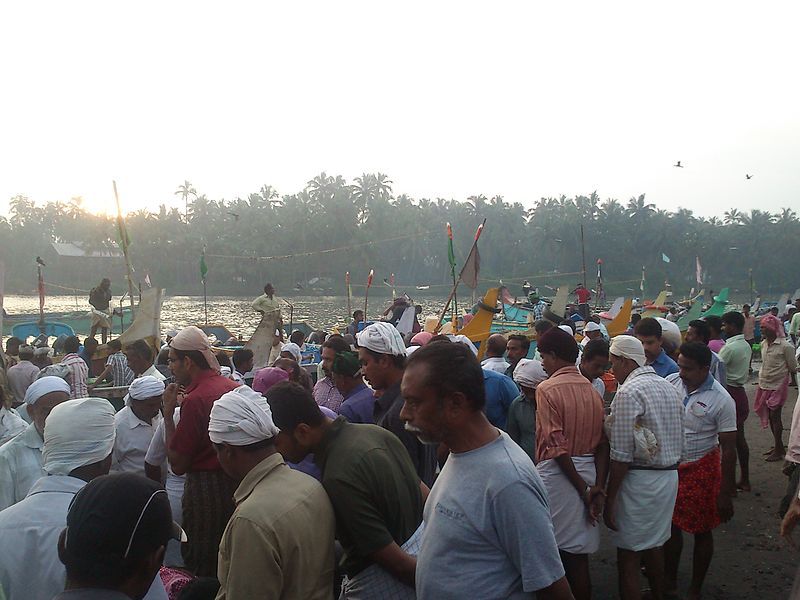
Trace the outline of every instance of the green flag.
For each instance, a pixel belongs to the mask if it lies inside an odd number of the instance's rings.
[[[205,256],[204,251],[201,255],[200,263],[200,267],[201,281],[205,281],[208,272],[208,268],[205,261]]]

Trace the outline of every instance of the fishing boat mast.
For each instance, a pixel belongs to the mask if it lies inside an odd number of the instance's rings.
[[[117,189],[116,181],[112,181],[118,215],[118,226],[124,258],[126,266],[128,289],[130,301],[132,319],[135,318],[135,304],[133,288],[132,271],[128,250],[128,244],[127,233],[122,215],[120,202]]]

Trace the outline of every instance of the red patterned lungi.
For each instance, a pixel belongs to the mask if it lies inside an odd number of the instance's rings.
[[[778,389],[774,390],[765,390],[758,386],[756,396],[754,403],[754,411],[759,415],[762,428],[767,428],[769,424],[769,413],[780,408],[785,404],[788,394],[788,386],[790,382],[790,378],[788,374],[782,382]]]
[[[678,468],[679,481],[678,492],[672,519],[673,524],[683,531],[694,534],[711,531],[721,523],[717,507],[717,499],[721,486],[721,453],[719,447],[717,447],[697,461],[681,464]]]

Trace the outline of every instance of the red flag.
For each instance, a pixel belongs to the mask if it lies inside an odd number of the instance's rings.
[[[374,270],[371,269],[368,276],[367,284],[367,288],[371,287],[373,279],[374,274]]]

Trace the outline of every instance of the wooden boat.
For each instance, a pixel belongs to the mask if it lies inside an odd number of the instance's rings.
[[[694,320],[699,319],[702,313],[703,303],[701,299],[696,299],[685,314],[678,319],[677,324],[681,332],[688,331],[689,323]]]
[[[610,308],[606,311],[598,313],[602,320],[603,319],[611,321],[618,315],[626,298],[622,297],[617,297]]]
[[[645,305],[642,312],[642,317],[658,317],[663,315],[661,314],[668,312],[669,309],[666,305],[668,294],[667,290],[662,290],[653,302]]]
[[[703,317],[710,316],[720,316],[726,312],[728,303],[729,288],[723,288],[718,295],[714,297],[714,302],[710,308],[702,314]]]
[[[627,330],[632,312],[633,300],[629,298],[630,299],[625,300],[616,316],[612,320],[605,324],[609,337],[613,338],[614,337],[622,334]]]

